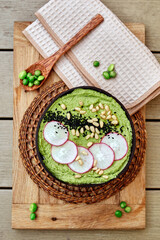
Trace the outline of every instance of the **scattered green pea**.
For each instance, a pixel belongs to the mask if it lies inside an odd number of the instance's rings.
[[[125,208],[127,206],[126,202],[122,201],[120,204],[121,209],[122,208]]]
[[[36,75],[34,76],[40,76],[41,75],[41,71],[40,70],[36,70],[34,74]]]
[[[27,78],[31,77],[33,75],[30,73],[31,72],[27,73]]]
[[[29,207],[30,212],[34,213],[35,211],[36,213],[37,208],[37,204],[36,203],[32,203],[31,205],[30,203],[30,209]]]
[[[131,207],[127,206],[128,207],[125,207],[124,211],[127,213],[131,212]]]
[[[39,76],[37,80],[40,81],[44,80],[44,76],[40,75],[42,76]]]
[[[99,61],[94,61],[93,64],[94,67],[98,67],[100,65]]]
[[[119,218],[122,217],[122,212],[120,210],[116,210],[115,215],[115,216]]]
[[[28,79],[23,79],[23,85],[28,85],[28,81],[29,83]]]
[[[110,72],[114,70],[115,65],[114,64],[110,64],[109,68],[108,66],[108,71]]]
[[[105,71],[103,73],[103,77],[106,79],[110,79],[110,75],[109,72]]]
[[[32,87],[34,84],[35,83],[29,82],[28,85],[30,87]]]
[[[19,74],[19,79],[25,79],[27,75],[27,72],[25,71],[21,71]]]
[[[34,76],[30,76],[29,78],[29,82],[32,83],[34,82],[35,78]]]
[[[35,220],[36,216],[36,214],[35,213],[31,213],[30,215],[30,219],[33,220]]]
[[[40,85],[40,81],[36,80],[34,81],[34,85]]]
[[[115,71],[112,71],[109,73],[111,78],[115,78],[116,76],[117,75]]]

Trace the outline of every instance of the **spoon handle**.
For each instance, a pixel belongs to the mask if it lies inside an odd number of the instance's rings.
[[[92,30],[98,26],[104,19],[100,14],[98,14],[86,25],[73,37],[64,45],[54,54],[48,58],[43,60],[42,60],[45,67],[49,69],[50,67],[52,70],[53,65],[57,62],[59,58],[75,45],[85,36]]]

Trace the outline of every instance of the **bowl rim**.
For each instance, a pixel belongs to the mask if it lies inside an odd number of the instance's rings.
[[[102,89],[92,86],[78,86],[80,87],[75,87],[67,90],[57,95],[50,103],[46,108],[39,119],[36,131],[36,139],[35,137],[36,144],[36,148],[37,154],[41,164],[48,173],[51,176],[55,179],[65,184],[67,184],[71,186],[85,187],[101,186],[109,183],[115,179],[120,177],[121,175],[127,171],[132,160],[133,159],[136,145],[136,137],[135,132],[134,125],[132,121],[131,117],[127,110],[121,102],[114,96],[108,92]],[[116,101],[121,107],[124,110],[127,117],[130,122],[132,130],[132,144],[130,156],[128,161],[126,165],[118,175],[114,178],[108,181],[103,183],[85,184],[71,184],[67,182],[61,180],[55,177],[46,166],[43,161],[43,157],[41,153],[39,152],[38,141],[38,134],[40,126],[41,123],[46,113],[52,104],[59,98],[68,94],[69,94],[75,90],[77,89],[87,89],[94,90],[98,92],[102,93],[116,100]]]

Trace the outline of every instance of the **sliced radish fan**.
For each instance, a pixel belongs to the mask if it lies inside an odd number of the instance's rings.
[[[93,155],[95,161],[96,159],[97,161],[97,168],[103,169],[104,170],[108,168],[113,164],[115,157],[113,150],[107,145],[104,143],[96,143],[90,147],[89,150]]]
[[[103,138],[101,142],[106,144],[110,146],[113,150],[115,153],[115,160],[119,160],[123,158],[127,154],[128,150],[128,144],[126,140],[123,136],[119,134],[114,132],[115,133],[110,133],[103,137]]]
[[[69,164],[68,165],[71,170],[77,173],[81,173],[80,174],[88,172],[93,166],[93,162],[94,162],[93,156],[89,150],[83,147],[78,147],[78,156],[80,156],[81,161],[82,159],[83,165],[80,165],[78,161],[75,161]]]
[[[60,146],[64,144],[68,139],[69,135],[69,133],[67,129],[64,125],[59,122],[55,121],[50,121],[52,122],[47,123],[44,129],[43,134],[46,141],[50,144],[56,146]]]
[[[59,163],[64,164],[68,164],[74,161],[77,156],[78,152],[78,150],[76,144],[73,142],[68,140],[66,143],[61,146],[52,146],[51,151],[51,155],[53,159],[54,160]]]

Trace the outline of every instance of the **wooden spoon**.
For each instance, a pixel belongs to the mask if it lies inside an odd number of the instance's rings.
[[[54,54],[51,56],[45,59],[39,61],[35,63],[26,69],[26,72],[29,72],[33,74],[34,75],[35,70],[40,70],[42,75],[45,77],[43,81],[41,81],[40,85],[35,85],[32,87],[26,86],[28,85],[23,85],[23,80],[20,80],[20,83],[24,89],[28,91],[32,91],[37,89],[41,87],[42,85],[47,79],[54,65],[59,59],[63,54],[64,54],[72,47],[77,43],[92,30],[98,26],[104,19],[100,14],[98,14],[84,27],[72,38],[61,48]]]

